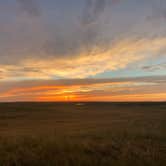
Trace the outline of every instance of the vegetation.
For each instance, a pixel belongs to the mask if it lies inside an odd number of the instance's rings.
[[[82,104],[72,103],[5,103],[0,105],[0,166],[73,166],[101,166],[105,165],[116,166],[166,166],[166,103],[86,103]]]

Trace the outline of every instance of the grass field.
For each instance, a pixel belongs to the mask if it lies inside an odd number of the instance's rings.
[[[0,166],[134,166],[166,166],[166,103],[162,103],[85,103],[81,104],[75,103],[0,103]]]

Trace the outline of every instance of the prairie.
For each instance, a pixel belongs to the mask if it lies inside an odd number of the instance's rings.
[[[0,103],[0,166],[73,166],[102,166],[106,165],[115,166],[166,166],[166,103],[112,103],[96,102],[92,103],[87,103],[6,103]]]

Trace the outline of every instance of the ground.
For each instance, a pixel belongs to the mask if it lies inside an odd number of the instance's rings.
[[[118,166],[166,166],[166,103],[104,103],[100,102],[98,103],[16,103],[0,103],[0,166],[27,166],[43,166],[64,166],[101,166],[105,165]]]

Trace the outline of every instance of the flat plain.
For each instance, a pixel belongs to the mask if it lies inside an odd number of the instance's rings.
[[[0,166],[73,166],[134,166],[166,166],[166,102],[156,103],[108,103],[100,102],[74,103],[0,103]]]

